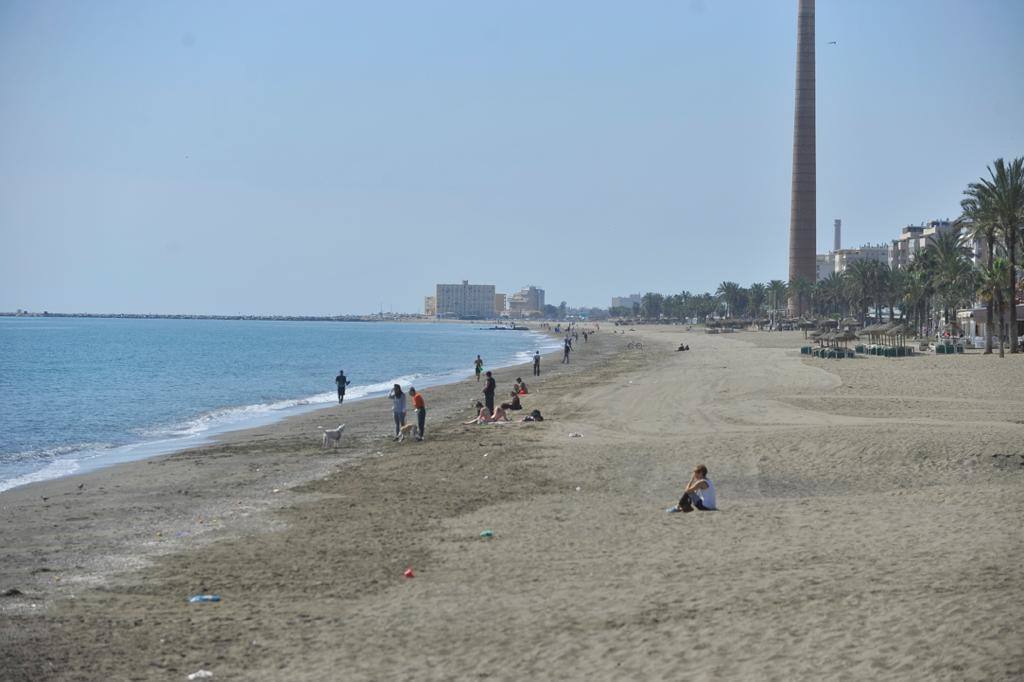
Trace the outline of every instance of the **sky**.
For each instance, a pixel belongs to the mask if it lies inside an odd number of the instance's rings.
[[[787,277],[797,0],[695,0],[632,2],[333,2],[207,2],[4,0],[0,4],[0,309],[94,312],[322,315],[419,310],[437,282],[493,283],[501,293],[535,283],[553,304],[609,306],[611,297],[636,292],[713,291],[721,281],[754,282]],[[831,246],[833,218],[843,219],[844,246],[891,241],[906,224],[957,216],[962,190],[996,158],[1024,156],[1024,2],[1013,0],[817,0],[817,216],[819,253]]]

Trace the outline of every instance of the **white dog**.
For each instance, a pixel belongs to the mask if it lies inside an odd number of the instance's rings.
[[[343,432],[345,428],[345,424],[341,424],[336,429],[323,431],[322,449],[327,448],[330,442],[331,447],[337,447],[340,443]]]

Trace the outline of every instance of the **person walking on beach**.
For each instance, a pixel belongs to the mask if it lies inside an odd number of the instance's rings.
[[[538,349],[535,353],[533,360],[533,376],[540,376],[540,366],[541,358]]]
[[[572,349],[572,343],[571,338],[567,337],[565,338],[564,345],[562,364],[569,364],[570,360],[569,359],[570,353]]]
[[[482,392],[483,392],[485,399],[485,404],[488,410],[493,413],[494,407],[494,396],[496,387],[496,383],[492,375],[491,371],[486,371],[486,379],[485,386]]]
[[[478,383],[480,381],[480,377],[483,369],[483,362],[480,355],[478,354],[474,363],[475,367],[475,374]]]
[[[425,437],[425,422],[426,414],[425,403],[422,394],[416,391],[415,387],[410,387],[409,394],[412,398],[415,412],[417,417],[417,424],[418,432],[416,438],[417,441],[423,441]]]
[[[388,396],[393,402],[393,415],[395,426],[395,435],[394,440],[398,440],[401,433],[401,427],[405,425],[406,413],[406,397],[402,390],[400,385],[396,383]]]
[[[668,512],[690,512],[695,508],[702,511],[716,510],[716,498],[714,486],[707,476],[707,467],[702,464],[695,468],[681,498],[675,507],[669,508]]]
[[[339,373],[335,379],[337,386],[338,402],[340,406],[345,398],[346,386],[350,384],[350,382],[346,377],[343,370],[339,370]]]

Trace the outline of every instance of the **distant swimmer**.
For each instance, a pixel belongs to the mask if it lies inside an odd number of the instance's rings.
[[[339,405],[342,404],[345,396],[346,386],[350,384],[350,382],[346,377],[343,370],[339,370],[339,373],[335,379],[337,386],[338,401]]]

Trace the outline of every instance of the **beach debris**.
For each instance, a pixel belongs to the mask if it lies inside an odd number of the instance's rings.
[[[481,538],[493,538],[494,534],[493,530],[487,529],[486,529],[479,533]]]
[[[569,434],[570,439],[571,438],[579,438],[583,437],[583,433],[573,432]]]
[[[576,492],[580,492],[581,490],[581,486],[576,486],[575,489]]]
[[[484,452],[483,457],[488,457],[489,453],[485,453]]]
[[[23,592],[16,588],[9,588],[2,593],[2,597],[11,597],[22,596]]]
[[[410,567],[404,571],[403,576],[410,579],[415,577],[415,575],[412,568]]]
[[[275,494],[280,492],[280,489],[278,488],[274,488],[273,490],[272,488],[272,493],[276,493]]]
[[[205,678],[211,678],[215,675],[212,672],[204,669],[201,669],[197,671],[188,675],[187,678],[189,680],[193,680]]]
[[[489,478],[489,476],[488,475],[484,475],[483,478],[484,480],[488,480]]]
[[[189,603],[196,603],[220,602],[222,598],[218,595],[212,594],[197,594],[189,597]]]

